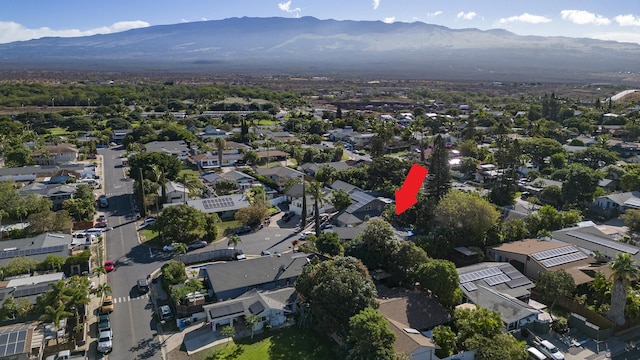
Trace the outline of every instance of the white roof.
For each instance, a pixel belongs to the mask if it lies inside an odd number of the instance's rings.
[[[43,275],[31,276],[9,280],[7,286],[8,288],[12,287],[16,287],[28,285],[32,285],[42,283],[47,283],[57,281],[64,279],[64,273],[61,272],[57,273],[47,274]]]

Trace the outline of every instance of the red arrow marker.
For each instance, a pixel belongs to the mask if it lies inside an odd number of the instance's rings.
[[[396,215],[399,215],[417,203],[417,195],[428,173],[428,169],[417,164],[413,164],[401,188],[395,192],[396,211]]]

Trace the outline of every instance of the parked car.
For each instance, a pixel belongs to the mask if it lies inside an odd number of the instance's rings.
[[[271,252],[268,250],[264,250],[262,251],[261,252],[261,256],[267,256],[271,255]]]
[[[114,270],[115,268],[115,264],[113,262],[109,261],[108,261],[104,263],[104,268],[106,272],[110,272]]]
[[[209,244],[205,241],[196,241],[196,242],[189,244],[187,248],[187,251],[190,251],[206,247]]]
[[[173,318],[170,307],[168,305],[164,305],[160,307],[160,316],[162,321],[168,321],[172,319]]]
[[[332,224],[327,222],[328,223],[324,223],[321,225],[321,229],[329,229],[333,228],[333,225]]]
[[[101,195],[100,195],[98,199],[98,203],[100,208],[108,208],[109,206],[107,198],[107,196],[103,194]]]
[[[110,330],[111,328],[110,319],[108,314],[102,314],[104,315],[100,315],[98,325],[98,333],[99,333],[106,330]]]
[[[84,230],[85,235],[86,234],[89,234],[98,236],[102,234],[103,233],[103,229],[99,228],[91,228]]]
[[[242,226],[236,229],[235,233],[238,234],[242,234],[249,233],[251,231],[251,227],[246,225],[244,226]]]
[[[292,219],[295,215],[296,214],[292,211],[286,211],[282,217],[282,221],[284,222],[287,222]]]
[[[555,360],[564,360],[565,358],[564,354],[557,348],[554,344],[547,340],[544,340],[539,342],[539,350],[547,356]]]
[[[100,309],[100,314],[108,314],[112,312],[113,312],[114,308],[113,298],[110,294],[104,298],[104,299]]]
[[[303,232],[300,237],[300,240],[304,240],[310,235],[314,235],[315,237],[316,233],[313,231],[305,231],[307,232]]]
[[[105,353],[112,351],[113,344],[112,343],[112,334],[111,330],[106,330],[108,331],[104,331],[100,332],[97,348],[98,352]]]
[[[175,249],[178,243],[171,243],[171,244],[163,246],[163,251],[168,252],[176,251],[175,250]]]
[[[154,217],[148,217],[150,218],[146,218],[140,226],[140,228],[138,229],[143,229],[152,224],[156,222],[157,219]]]

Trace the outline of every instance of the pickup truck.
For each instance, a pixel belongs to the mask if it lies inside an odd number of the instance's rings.
[[[63,350],[61,351],[60,351],[56,354],[46,357],[46,360],[87,360],[86,352],[84,351],[79,351]]]

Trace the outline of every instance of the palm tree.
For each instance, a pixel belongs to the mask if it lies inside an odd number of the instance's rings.
[[[215,145],[216,145],[218,156],[218,163],[220,167],[221,169],[222,167],[222,162],[223,152],[226,146],[226,141],[224,138],[220,137],[216,137],[214,140]]]
[[[67,291],[67,283],[63,280],[61,280],[51,284],[50,283],[51,289],[45,293],[45,304],[49,304],[57,306],[60,305],[64,305],[68,302],[69,298]]]
[[[638,269],[630,253],[618,253],[616,260],[610,263],[609,267],[613,272],[611,278],[613,281],[613,288],[611,294],[611,304],[610,309],[606,317],[619,325],[625,325],[625,315],[624,315],[627,296],[627,288],[629,285],[630,281],[636,279],[638,275]]]
[[[111,286],[106,283],[102,283],[97,286],[96,291],[97,296],[98,296],[102,299],[106,296],[112,293],[112,289]]]
[[[315,226],[315,230],[316,236],[320,236],[320,216],[319,212],[324,203],[325,199],[325,195],[322,190],[322,184],[316,181],[312,181],[310,185],[309,190],[310,195],[314,198],[314,210]]]
[[[221,329],[221,335],[228,338],[228,340],[225,346],[226,347],[227,347],[229,343],[236,334],[236,332],[235,327],[227,325]]]
[[[60,321],[64,318],[72,316],[73,314],[65,310],[65,304],[60,304],[56,307],[49,305],[47,305],[44,310],[44,314],[40,316],[39,320],[44,323],[52,323],[54,330],[56,334],[56,347],[59,343],[58,332],[60,328]]]
[[[163,169],[157,164],[151,164],[148,168],[152,171],[153,177],[153,181],[159,185],[161,189],[161,196],[164,201],[166,194],[165,179],[165,175]],[[159,215],[159,197],[156,193],[156,209]]]
[[[85,305],[89,303],[88,293],[87,289],[89,288],[88,284],[83,286],[71,287],[67,287],[67,294],[69,298],[66,309],[69,310],[73,310],[76,318],[79,318],[79,309],[80,305]]]
[[[238,243],[242,242],[242,239],[236,234],[234,234],[230,236],[230,237],[227,244],[229,246],[233,246],[234,250],[237,247]]]
[[[190,194],[196,194],[201,188],[201,184],[198,178],[195,177],[190,174],[185,172],[179,175],[176,181],[184,186],[185,190],[185,198],[184,202],[186,204]],[[188,190],[188,194],[186,193]]]
[[[254,328],[261,320],[260,316],[259,316],[255,314],[251,314],[245,317],[245,322],[251,329],[251,337],[253,340],[254,332]]]

